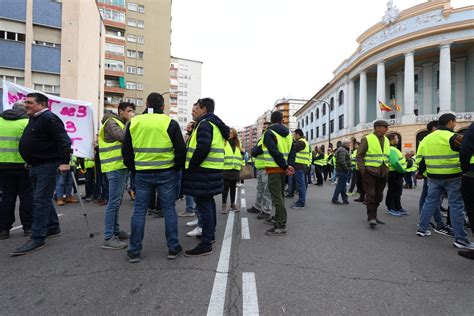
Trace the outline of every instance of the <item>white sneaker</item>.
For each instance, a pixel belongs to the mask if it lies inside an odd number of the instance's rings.
[[[202,228],[197,226],[198,227],[196,227],[191,231],[187,233],[188,238],[189,237],[193,237],[200,236],[202,235]]]
[[[193,227],[198,225],[198,220],[197,218],[194,220],[186,223],[187,228],[188,227]]]

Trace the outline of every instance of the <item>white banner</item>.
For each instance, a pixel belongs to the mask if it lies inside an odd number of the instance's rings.
[[[28,93],[38,92],[46,95],[49,99],[49,109],[59,117],[63,121],[66,130],[72,142],[73,154],[77,157],[94,159],[94,153],[93,143],[94,137],[92,103],[68,99],[59,97],[54,95],[50,95],[43,92],[34,90],[23,86],[4,81],[3,84],[3,110],[11,109],[14,103],[21,100],[25,100]]]

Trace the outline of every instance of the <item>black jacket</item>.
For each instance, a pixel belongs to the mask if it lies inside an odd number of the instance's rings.
[[[20,140],[19,147],[20,154],[27,163],[33,166],[48,164],[69,164],[71,155],[71,141],[64,127],[63,123],[57,115],[48,110],[39,115],[31,117],[27,126]]]
[[[14,121],[22,119],[27,119],[28,117],[26,113],[26,110],[22,109],[8,109],[10,110],[6,110],[2,113],[0,113],[0,117],[8,121]],[[25,164],[23,163],[0,163],[0,169],[25,169]]]
[[[181,170],[184,166],[185,159],[186,155],[186,149],[184,141],[179,124],[175,120],[171,120],[170,124],[167,130],[168,135],[172,142],[174,150],[174,160],[175,166],[171,168],[164,169],[146,170],[138,170],[135,172],[142,173],[152,173],[168,171],[173,169],[176,170]],[[124,140],[122,144],[122,151],[123,161],[126,167],[130,170],[134,171],[135,169],[134,153],[131,135],[129,128],[131,124],[127,124],[126,127]],[[153,113],[159,113],[155,109]]]
[[[214,123],[219,129],[224,139],[228,139],[230,129],[221,119],[212,113],[205,115],[198,120],[195,125],[197,127],[192,133],[196,133],[197,141],[197,145],[189,164],[189,168],[184,170],[182,181],[182,193],[188,195],[196,197],[207,197],[221,194],[223,190],[223,177],[222,170],[219,170],[204,168],[199,165],[206,159],[210,151],[213,137],[213,127],[209,122]]]
[[[474,172],[474,164],[470,163],[471,158],[474,154],[474,123],[471,123],[471,124],[466,132],[465,132],[463,140],[460,149],[460,156],[461,168],[463,172],[463,173],[470,172]]]
[[[278,134],[282,137],[287,137],[289,134],[289,129],[281,124],[272,124],[268,129],[267,131],[264,136],[263,142],[267,149],[269,153],[277,164],[281,168],[285,170],[288,168],[288,163],[285,159],[283,155],[279,151],[277,145],[277,138],[273,133],[268,131],[268,130],[272,130]],[[289,157],[289,159],[292,158],[292,161],[294,161],[294,157]]]

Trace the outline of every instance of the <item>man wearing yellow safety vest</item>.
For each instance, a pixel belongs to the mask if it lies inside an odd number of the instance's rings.
[[[295,172],[294,176],[296,179],[296,183],[298,194],[298,200],[290,207],[293,209],[304,209],[305,207],[307,186],[307,178],[306,174],[311,163],[311,150],[309,145],[301,129],[296,129],[293,134],[295,142],[293,144],[293,150],[295,154],[294,161],[289,162],[294,166]]]
[[[383,199],[383,192],[387,182],[390,148],[390,144],[385,134],[387,133],[389,124],[384,120],[378,120],[374,122],[374,132],[362,138],[357,154],[356,159],[359,170],[362,177],[365,194],[365,200],[367,211],[367,218],[370,228],[374,228],[378,224],[386,224],[377,218],[377,209],[380,203]]]
[[[201,242],[193,249],[185,251],[185,256],[199,256],[212,254],[212,244],[215,240],[216,214],[216,208],[214,196],[223,193],[223,175],[222,171],[224,166],[225,140],[229,138],[229,128],[219,117],[214,114],[215,104],[213,99],[209,98],[204,98],[198,100],[193,106],[192,113],[193,119],[196,123],[196,127],[193,132],[187,145],[185,168],[183,173],[182,188],[182,193],[188,195],[195,197],[196,207],[200,215],[202,223],[202,231]]]
[[[465,134],[460,149],[460,161],[463,174],[461,190],[463,195],[464,203],[472,233],[474,234],[474,123],[471,124]],[[474,259],[474,250],[467,251],[459,251],[458,254],[466,258]]]
[[[263,142],[263,136],[265,132],[271,124],[270,122],[265,122],[263,125],[263,130],[262,137],[258,140],[257,145],[253,148],[251,153],[253,158],[255,156],[255,167],[257,170],[257,192],[256,201],[253,207],[247,210],[248,212],[253,213],[258,213],[257,219],[271,219],[271,202],[272,204],[270,192],[268,186],[268,176],[265,170],[265,162],[262,148]]]
[[[335,155],[336,157],[336,168],[337,184],[335,188],[331,202],[335,204],[349,204],[348,199],[346,192],[347,180],[348,174],[351,168],[351,163],[349,151],[350,147],[350,140],[344,139],[341,144],[336,151]],[[343,202],[341,203],[338,199],[340,194]]]
[[[129,234],[119,228],[118,213],[122,202],[122,198],[126,183],[128,172],[123,160],[121,148],[125,135],[125,124],[134,116],[136,107],[133,103],[125,102],[121,102],[118,107],[118,115],[112,112],[107,113],[102,120],[103,124],[99,132],[99,153],[101,169],[108,179],[109,197],[105,212],[104,231],[104,241],[101,247],[104,249],[123,249],[127,247],[125,240],[129,238]]]
[[[397,134],[393,133],[387,136],[391,145],[390,149],[389,166],[388,184],[388,188],[386,196],[385,203],[387,207],[387,213],[393,216],[397,216],[408,215],[408,212],[402,207],[401,202],[401,198],[403,190],[403,176],[406,171],[406,160],[404,156],[401,152],[397,147],[399,143],[399,139]]]
[[[127,254],[132,264],[141,260],[142,243],[144,236],[145,222],[150,195],[158,190],[162,208],[164,212],[165,224],[165,233],[168,249],[168,259],[176,259],[182,251],[178,238],[178,219],[174,204],[178,193],[178,172],[184,166],[185,156],[185,145],[179,124],[163,113],[164,109],[164,100],[162,95],[158,93],[151,93],[147,98],[146,103],[147,111],[140,115],[133,117],[127,125],[122,148],[123,161],[129,170],[135,171],[135,183],[136,193],[133,214],[131,220],[131,232]]]
[[[315,151],[313,154],[313,163],[315,166],[316,179],[317,179],[316,185],[319,186],[323,186],[323,179],[324,159],[324,152],[323,148],[319,148],[315,147]]]
[[[275,226],[265,232],[270,236],[279,236],[286,235],[287,211],[284,202],[284,196],[285,174],[290,176],[294,174],[294,168],[287,163],[291,159],[290,154],[293,140],[288,128],[282,125],[283,115],[281,111],[276,111],[271,114],[271,125],[264,134],[263,139],[263,144],[262,148],[265,161],[265,169],[268,176],[268,184],[273,206],[275,206],[275,215],[272,219],[265,220],[265,223]]]
[[[10,231],[15,220],[15,205],[18,196],[20,200],[19,213],[24,235],[25,237],[31,235],[33,200],[33,189],[29,178],[28,171],[25,167],[25,162],[19,153],[18,144],[24,130],[28,123],[28,118],[23,102],[16,102],[11,110],[6,110],[0,114],[0,239],[6,239],[10,237]]]
[[[432,235],[428,228],[430,220],[436,210],[439,209],[441,201],[440,197],[445,190],[447,192],[451,224],[454,237],[454,246],[461,249],[465,249],[474,250],[474,244],[469,241],[466,231],[464,229],[464,208],[463,197],[461,193],[462,173],[458,151],[459,147],[456,143],[459,135],[455,134],[453,130],[456,124],[456,115],[447,112],[439,117],[437,130],[425,137],[423,141],[423,145],[418,152],[418,159],[424,159],[428,178],[428,193],[421,212],[417,235],[423,237]]]
[[[243,157],[243,153],[238,136],[237,131],[231,127],[229,139],[225,140],[225,152],[223,174],[224,188],[222,196],[222,203],[221,214],[227,214],[227,199],[230,190],[230,210],[235,211],[241,211],[236,203],[236,186],[238,181],[240,181],[240,171],[245,164]]]

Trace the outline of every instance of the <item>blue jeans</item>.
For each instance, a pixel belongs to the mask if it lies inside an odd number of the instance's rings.
[[[67,172],[65,173],[61,173],[56,175],[56,196],[58,199],[60,198],[72,196],[73,182],[71,172]]]
[[[428,179],[424,177],[423,182],[423,186],[422,191],[419,202],[419,215],[420,215],[428,193]],[[444,222],[443,222],[441,213],[440,208],[439,208],[434,211],[433,216],[438,228],[441,228],[445,226]]]
[[[108,202],[105,212],[104,234],[104,238],[107,240],[116,235],[120,232],[119,222],[119,211],[122,201],[123,194],[125,187],[128,174],[127,169],[121,169],[119,170],[111,171],[106,173],[107,178],[109,187]]]
[[[432,179],[428,178],[428,193],[424,204],[421,213],[419,226],[419,230],[426,231],[432,216],[437,211],[439,211],[441,201],[440,198],[446,189],[448,196],[448,201],[451,223],[454,235],[456,240],[461,240],[468,241],[467,235],[464,229],[464,205],[461,190],[462,178],[444,180],[440,179]]]
[[[296,180],[295,175],[291,175],[293,176],[288,176],[288,184],[287,193],[288,195],[293,196],[296,189]]]
[[[149,203],[149,196],[157,189],[162,208],[164,212],[165,228],[165,234],[169,250],[174,251],[178,248],[179,244],[178,237],[178,220],[175,208],[175,200],[177,188],[176,183],[177,172],[173,170],[154,173],[136,173],[135,177],[136,195],[134,205],[134,211],[131,220],[131,230],[130,243],[128,253],[133,255],[140,254],[142,247],[142,243],[144,235],[146,215]]]
[[[200,244],[200,246],[206,249],[212,248],[212,240],[215,240],[216,214],[216,206],[215,201],[213,196],[208,196],[204,197],[195,197],[196,206],[201,217],[202,225],[202,238]]]
[[[298,169],[297,171],[296,169],[294,176],[296,179],[297,188],[298,192],[298,199],[296,203],[299,206],[305,206],[306,191],[307,187],[306,176],[305,169]]]
[[[54,230],[59,228],[59,220],[52,200],[56,184],[56,177],[58,173],[58,164],[45,164],[30,168],[30,178],[33,188],[33,213],[32,232],[31,239],[37,241],[44,241],[48,231]]]
[[[341,195],[343,201],[348,201],[348,197],[346,192],[347,180],[348,172],[346,171],[337,171],[336,174],[337,179],[337,184],[333,195],[332,200],[338,200],[339,194]]]
[[[194,213],[195,205],[194,198],[191,196],[187,195],[185,196],[186,208],[186,212],[192,213],[193,211]]]

